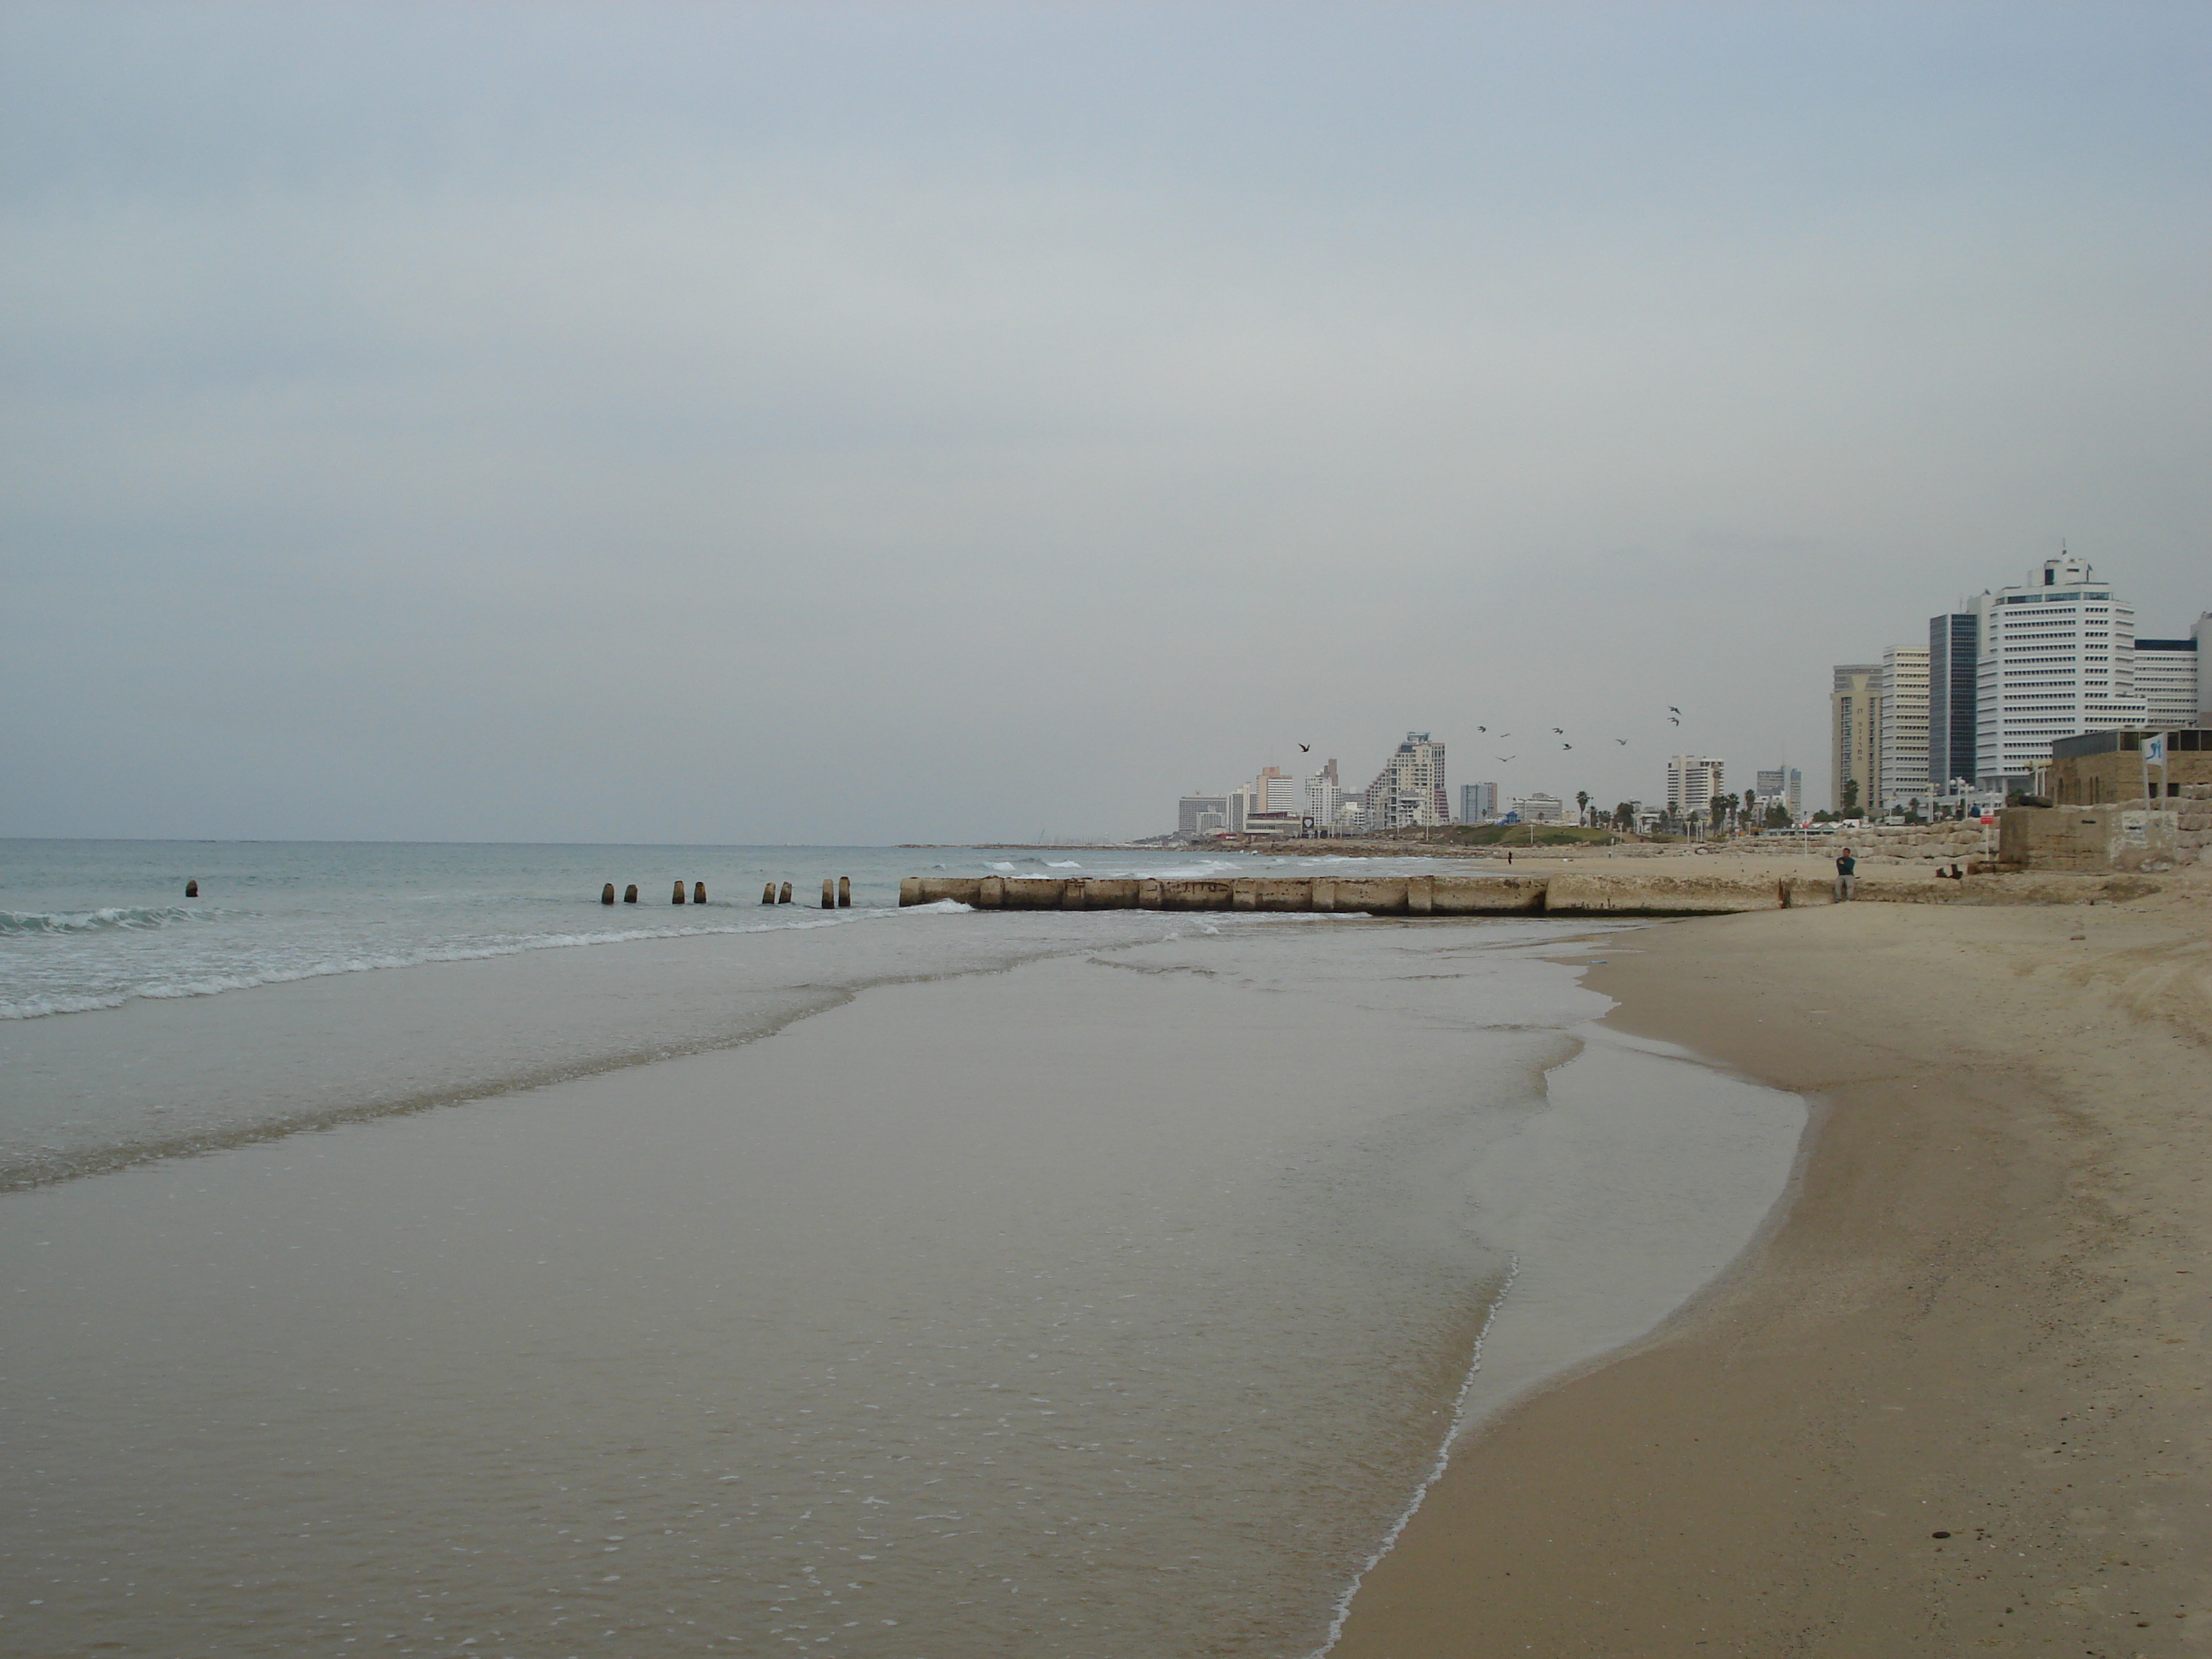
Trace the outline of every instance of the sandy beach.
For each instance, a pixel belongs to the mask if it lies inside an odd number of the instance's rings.
[[[1619,942],[1586,982],[1620,1000],[1607,1024],[1681,1044],[1816,1103],[1791,1197],[1745,1259],[1649,1339],[1579,1375],[1529,1394],[1478,1428],[1354,1602],[1336,1659],[1510,1655],[2174,1655],[2212,1644],[2212,1479],[2203,1354],[2212,1224],[2204,1175],[2212,1165],[2212,883],[2167,876],[2159,894],[2131,902],[1986,908],[1877,904],[1678,921]]]

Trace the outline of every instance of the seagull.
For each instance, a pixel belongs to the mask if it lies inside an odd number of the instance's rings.
[[[1301,752],[1310,752],[1310,745],[1301,743],[1297,746]]]
[[[1510,762],[1515,759],[1516,757],[1505,756],[1495,757],[1499,762]]]
[[[1627,740],[1616,738],[1613,740],[1618,744],[1626,746]]]
[[[1573,746],[1571,743],[1563,743],[1562,747],[1563,750],[1571,750]]]
[[[1680,714],[1681,711],[1678,707],[1669,705],[1669,713],[1676,714]]]
[[[1486,732],[1486,726],[1479,725],[1477,729],[1479,732]]]
[[[1670,717],[1670,725],[1679,726],[1681,723],[1679,717]]]
[[[1564,735],[1562,728],[1554,727],[1551,729],[1554,735]]]

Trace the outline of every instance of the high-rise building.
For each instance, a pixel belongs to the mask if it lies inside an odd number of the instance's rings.
[[[1490,781],[1465,784],[1460,787],[1460,810],[1458,821],[1463,823],[1478,824],[1493,821],[1498,817],[1497,782]]]
[[[1336,759],[1331,757],[1316,774],[1305,779],[1305,813],[1313,818],[1316,828],[1327,828],[1334,823],[1341,794]]]
[[[1880,704],[1881,668],[1880,664],[1836,665],[1832,671],[1832,809],[1837,811],[1872,812],[1878,804]]]
[[[2007,790],[2028,787],[2034,767],[2048,763],[2054,739],[2093,731],[2142,726],[2145,709],[2133,693],[2134,613],[2082,559],[2063,555],[2045,562],[2029,584],[1980,595],[1974,605],[1982,619],[1978,655],[1976,781],[1982,788]]]
[[[1193,836],[1227,828],[1229,821],[1229,797],[1223,795],[1189,794],[1178,799],[1178,835]],[[1202,824],[1200,819],[1210,813],[1216,821],[1211,824]]]
[[[1370,823],[1380,830],[1448,824],[1450,817],[1445,776],[1445,744],[1431,741],[1428,732],[1409,732],[1365,792]]]
[[[1262,769],[1252,785],[1253,800],[1252,811],[1269,813],[1296,812],[1301,810],[1297,799],[1298,781],[1273,765]]]
[[[1928,781],[1932,795],[1954,794],[1954,783],[1970,788],[1976,774],[1978,647],[1980,617],[1974,611],[1962,609],[1932,617],[1929,622],[1929,671]]]
[[[1667,803],[1673,811],[1684,816],[1710,813],[1712,798],[1724,793],[1724,763],[1717,758],[1677,755],[1668,760],[1666,779]]]
[[[1784,767],[1771,770],[1761,769],[1756,773],[1755,794],[1764,803],[1781,805],[1794,821],[1802,816],[1802,775],[1800,769]]]
[[[1540,792],[1526,796],[1515,798],[1510,801],[1510,809],[1522,823],[1563,824],[1565,817],[1565,804],[1557,797]]]
[[[1929,650],[1924,647],[1887,647],[1882,659],[1876,771],[1879,809],[1884,812],[1924,808],[1930,799],[1929,765]]]
[[[2175,639],[2137,639],[2134,645],[2134,692],[2144,704],[2146,728],[2159,730],[2195,726],[2207,702],[2202,689],[2202,642],[2209,618],[2200,620],[2191,637]]]

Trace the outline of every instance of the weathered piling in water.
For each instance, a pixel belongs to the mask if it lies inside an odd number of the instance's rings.
[[[849,876],[842,876],[838,878],[837,892],[837,908],[851,908],[851,881]]]
[[[623,902],[635,905],[639,901],[639,890],[635,884],[631,884],[626,886],[623,895]]]
[[[951,901],[981,909],[1140,909],[1425,916],[1534,915],[1686,915],[1768,909],[1830,902],[1826,883],[1806,878],[1567,872],[1552,875],[1432,875],[1316,878],[1034,878],[918,876],[902,879],[899,902],[903,907]]]
[[[695,883],[692,902],[696,904],[702,905],[708,902],[706,888],[703,881]]]
[[[684,884],[681,878],[677,878],[674,883],[672,903],[675,905],[683,905],[686,901]]]
[[[612,906],[616,902],[616,895],[614,884],[610,882],[604,884],[600,901],[603,905]]]
[[[198,884],[196,879],[188,879],[185,887],[185,896],[188,898],[196,898],[199,896]]]
[[[836,906],[836,890],[834,878],[825,877],[823,881],[821,907],[824,909],[834,909]]]
[[[777,903],[781,904],[790,904],[793,901],[793,884],[787,881],[781,884],[778,890]]]
[[[775,884],[772,881],[764,884],[763,896],[761,902],[762,905],[773,905],[776,901],[776,893]]]

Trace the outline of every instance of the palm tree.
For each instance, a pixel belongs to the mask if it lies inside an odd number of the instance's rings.
[[[1578,791],[1576,796],[1580,815],[1580,821],[1586,828],[1589,823],[1589,805],[1591,798],[1587,791]]]
[[[1717,793],[1709,803],[1711,812],[1711,822],[1714,834],[1720,834],[1726,815],[1734,804],[1731,797],[1724,793]]]

